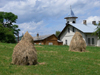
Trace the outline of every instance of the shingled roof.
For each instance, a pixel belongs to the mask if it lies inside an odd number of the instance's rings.
[[[44,35],[37,37],[38,36],[34,37],[33,36],[34,41],[40,41],[45,39],[53,35],[56,35],[54,34],[50,34],[48,35]]]

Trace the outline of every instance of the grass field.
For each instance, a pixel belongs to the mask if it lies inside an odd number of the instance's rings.
[[[35,65],[29,66],[24,66],[12,65],[10,64],[12,59],[13,48],[14,48],[16,44],[12,44],[0,43],[0,75],[100,75],[100,47],[87,47],[87,52],[82,52],[84,53],[78,52],[74,52],[68,51],[69,47],[67,46],[35,46],[37,50],[38,58],[38,60],[39,64],[34,66]]]

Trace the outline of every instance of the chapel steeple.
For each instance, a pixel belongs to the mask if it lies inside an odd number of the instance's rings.
[[[70,7],[70,11],[68,16],[63,19],[66,19],[67,23],[76,23],[76,20],[78,17],[77,18],[71,8],[71,5]]]

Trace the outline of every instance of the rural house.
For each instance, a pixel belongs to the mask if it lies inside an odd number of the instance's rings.
[[[54,34],[49,35],[39,36],[39,35],[38,33],[36,37],[33,37],[34,41],[34,44],[43,45],[61,45],[64,44],[60,41],[58,39]]]
[[[96,35],[92,35],[95,30],[97,27],[95,24],[96,24],[96,21],[92,21],[92,23],[91,24],[87,24],[86,20],[83,20],[83,24],[78,24],[77,25],[76,20],[78,17],[75,16],[74,13],[70,7],[70,12],[68,16],[63,19],[66,19],[67,22],[66,25],[59,35],[58,37],[60,41],[61,40],[63,43],[63,45],[70,45],[71,40],[76,31],[80,32],[87,45],[98,46],[100,46],[100,40],[98,40],[98,36]]]

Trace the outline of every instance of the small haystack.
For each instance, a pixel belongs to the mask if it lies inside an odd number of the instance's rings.
[[[12,64],[21,65],[33,65],[37,64],[37,53],[35,48],[34,45],[33,37],[32,37],[27,31],[24,36],[23,36],[21,41],[16,45],[13,51],[12,58]]]
[[[78,32],[76,32],[73,37],[70,44],[69,50],[71,51],[75,51],[84,52],[86,48],[86,44],[84,40],[83,39],[82,35]]]

